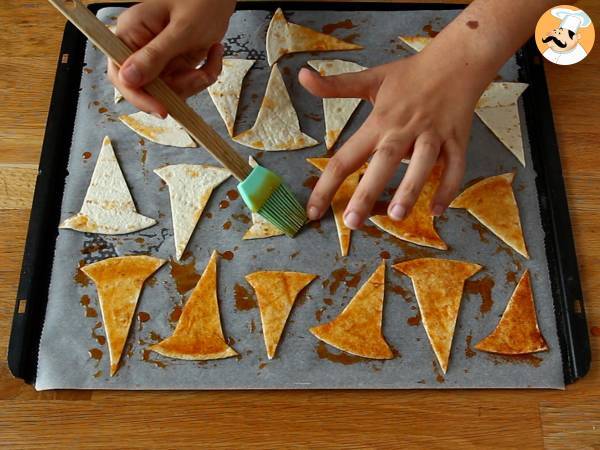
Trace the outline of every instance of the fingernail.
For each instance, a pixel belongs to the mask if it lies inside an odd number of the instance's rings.
[[[436,204],[432,209],[432,214],[435,216],[439,216],[444,212],[445,208],[444,206],[440,204]]]
[[[120,72],[124,80],[128,83],[134,85],[141,83],[142,79],[142,74],[136,66],[132,63],[122,68]]]
[[[308,210],[308,218],[311,220],[317,220],[319,217],[319,211],[317,207],[314,206],[310,206]]]
[[[355,229],[360,227],[362,223],[360,219],[360,217],[357,213],[352,211],[345,215],[344,220],[345,223],[348,228]]]
[[[405,216],[406,212],[406,210],[403,206],[399,204],[398,204],[393,205],[393,206],[389,212],[390,217],[394,220],[398,221],[402,220]]]

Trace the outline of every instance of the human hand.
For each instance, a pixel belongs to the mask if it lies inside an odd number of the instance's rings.
[[[186,98],[204,89],[214,82],[220,73],[223,53],[223,48],[220,42],[226,31],[229,19],[234,9],[235,0],[147,0],[130,8],[118,17],[116,33],[134,52],[119,69],[114,62],[109,61],[108,76],[110,80],[126,99],[140,110],[163,117],[167,114],[166,107],[143,90],[143,86],[159,76],[179,95]],[[201,68],[196,67],[205,60]]]
[[[300,83],[311,93],[320,97],[347,98],[361,98],[373,103],[373,110],[360,128],[333,156],[315,187],[307,205],[307,213],[311,220],[318,219],[326,212],[337,189],[345,178],[360,167],[371,157],[368,168],[347,206],[344,216],[345,224],[352,229],[359,228],[369,216],[372,208],[405,157],[410,159],[410,164],[388,207],[388,215],[394,220],[401,220],[409,213],[436,162],[440,160],[444,167],[440,184],[431,206],[433,215],[440,215],[454,198],[461,184],[465,168],[465,156],[474,108],[482,90],[481,83],[471,83],[468,74],[444,70],[451,67],[433,59],[432,55],[425,51],[417,55],[355,73],[324,77],[307,69],[302,69],[299,74]]]

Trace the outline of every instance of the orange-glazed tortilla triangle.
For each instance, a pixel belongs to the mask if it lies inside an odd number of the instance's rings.
[[[479,350],[494,353],[510,355],[525,354],[549,350],[547,344],[539,328],[538,324],[529,271],[525,271],[513,293],[497,326],[491,334],[476,344],[475,348]]]
[[[385,340],[382,333],[382,319],[384,295],[385,273],[385,261],[382,262],[377,269],[360,289],[342,312],[331,322],[310,328],[310,332],[316,337],[326,343],[340,350],[362,357],[376,359],[390,359],[394,356],[391,349]]]
[[[122,353],[130,328],[140,293],[145,280],[163,265],[165,261],[154,257],[139,255],[141,256],[127,256],[110,258],[84,266],[81,270],[95,283],[97,289],[109,351],[111,364],[110,371],[111,377],[117,372]]]
[[[331,205],[338,234],[340,244],[341,256],[347,256],[349,251],[352,230],[346,226],[343,219],[343,215],[346,207],[358,185],[360,177],[364,172],[366,165],[347,177],[342,183],[335,194],[332,201]],[[331,158],[308,158],[306,161],[323,172]]]
[[[465,281],[481,269],[480,265],[461,261],[431,258],[422,258],[398,263],[392,267],[411,278],[419,307],[423,324],[437,359],[444,373],[447,371],[455,327],[460,307]]]
[[[431,213],[431,203],[439,185],[442,172],[442,166],[438,165],[434,167],[415,204],[409,213],[403,220],[395,221],[390,218],[386,215],[379,215],[373,216],[369,219],[378,227],[399,239],[419,245],[435,248],[441,250],[447,250],[447,244],[441,239],[436,230],[434,224],[434,217]]]
[[[226,358],[237,355],[237,351],[226,344],[221,325],[217,295],[217,255],[214,250],[210,259],[200,279],[191,294],[183,309],[173,335],[148,348],[158,353],[172,358],[192,360],[206,360]]]
[[[293,305],[299,292],[311,282],[317,275],[297,272],[264,271],[250,274],[245,277],[256,293],[261,317],[265,345],[269,359],[273,359],[284,328]]]
[[[275,12],[269,25],[266,38],[267,59],[270,66],[277,62],[282,56],[292,53],[305,52],[350,50],[360,50],[363,46],[343,41],[332,36],[318,32],[309,28],[288,22],[279,7]]]
[[[524,238],[519,215],[519,211],[512,187],[514,173],[505,173],[505,174],[489,177],[482,180],[464,190],[450,205],[451,208],[464,208],[499,238],[524,257],[529,258]]]

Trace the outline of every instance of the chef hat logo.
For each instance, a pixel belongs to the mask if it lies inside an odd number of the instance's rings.
[[[561,5],[547,10],[540,18],[537,24],[535,32],[535,42],[540,52],[546,60],[559,65],[570,65],[575,64],[585,59],[593,47],[595,36],[594,25],[590,17],[585,11],[569,5]]]

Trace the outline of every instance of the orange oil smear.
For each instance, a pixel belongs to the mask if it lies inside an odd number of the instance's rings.
[[[237,221],[238,221],[244,224],[248,224],[251,222],[251,218],[248,216],[244,214],[240,213],[241,214],[233,214],[231,217]]]
[[[106,342],[106,337],[102,335],[97,334],[97,330],[102,327],[102,326],[101,322],[97,322],[93,328],[92,327],[92,331],[91,336],[97,341],[99,345],[104,345]]]
[[[490,311],[493,305],[493,301],[491,292],[494,285],[494,280],[490,276],[486,276],[478,280],[466,280],[464,291],[469,294],[479,294],[482,300],[481,304],[480,309],[481,314],[485,314]]]
[[[87,295],[82,295],[81,300],[80,298],[80,303],[85,309],[85,316],[88,317],[97,317],[97,310],[89,306],[91,301],[90,297]]]
[[[331,276],[333,280],[329,286],[330,295],[334,295],[342,282],[349,288],[353,288],[357,287],[360,282],[362,275],[362,269],[355,273],[350,272],[345,268],[341,268],[331,272]]]
[[[359,33],[353,33],[343,37],[342,40],[344,40],[346,42],[354,44],[356,40],[357,39],[361,36],[360,35]]]
[[[88,352],[90,358],[99,361],[102,359],[103,355],[103,354],[102,350],[95,348],[91,348],[93,349],[89,349]]]
[[[372,225],[368,225],[364,224],[359,230],[371,237],[380,238],[383,236],[383,231],[381,230],[377,227]]]
[[[230,204],[228,200],[222,200],[219,204],[219,208],[221,209],[225,209],[229,207]]]
[[[222,257],[222,258],[229,261],[233,259],[234,257],[234,253],[230,251],[226,251],[218,254]]]
[[[517,364],[527,364],[531,366],[536,368],[540,366],[543,361],[543,359],[533,354],[513,355],[507,355],[491,354],[487,356],[492,359],[492,360],[495,365],[499,365],[504,363]]]
[[[227,220],[224,224],[223,222],[222,228],[225,230],[229,230],[231,228],[232,224],[233,223],[229,220]]]
[[[267,363],[263,362],[259,364],[258,368],[261,369],[262,369],[267,366]]]
[[[237,190],[233,189],[228,191],[227,192],[227,196],[230,201],[234,201],[238,199],[239,198],[239,194]]]
[[[79,260],[79,265],[73,278],[76,283],[83,287],[87,287],[90,283],[90,279],[79,269],[87,264],[85,262],[84,260]]]
[[[323,307],[318,309],[315,312],[315,319],[319,322],[321,321],[324,310],[327,308]]]
[[[439,33],[439,31],[437,31],[433,30],[432,25],[430,24],[423,26],[422,30],[428,34],[430,38],[431,36],[432,38],[436,37]]]
[[[471,345],[472,340],[472,336],[470,335],[469,334],[466,338],[466,342],[465,355],[467,358],[471,358],[476,355],[476,352],[472,350]]]
[[[334,32],[335,30],[340,29],[351,29],[356,27],[350,19],[347,19],[342,21],[334,23],[327,24],[322,27],[322,32],[325,34],[330,34]]]
[[[421,320],[421,318],[420,313],[418,313],[413,317],[409,317],[407,320],[407,324],[411,326],[417,326],[420,324]]]
[[[305,187],[311,190],[313,190],[317,183],[319,179],[319,177],[315,175],[312,175],[310,176],[304,180],[303,185]]]
[[[387,251],[383,251],[379,254],[382,259],[390,259],[391,256],[389,252]]]
[[[480,241],[484,243],[488,243],[489,241],[487,237],[486,236],[488,230],[482,225],[478,223],[472,223],[472,228],[478,232]]]
[[[513,271],[509,271],[506,275],[506,279],[507,283],[516,283],[517,279],[517,273]]]
[[[143,361],[151,363],[155,365],[160,368],[164,368],[168,366],[164,363],[164,362],[150,358],[151,351],[148,349],[144,349],[143,352],[142,357]]]
[[[324,300],[323,300],[326,305],[332,305],[333,303],[333,299],[329,298],[324,298]]]
[[[83,69],[84,73],[89,74],[93,72],[93,69],[91,68],[84,67]]]
[[[253,297],[244,287],[237,283],[236,283],[234,287],[234,291],[235,305],[238,310],[244,311],[256,308],[257,304],[256,300]]]
[[[85,160],[89,159],[92,155],[91,152],[87,151],[82,154],[82,155]]]
[[[98,109],[98,112],[101,113],[105,113],[109,110],[107,108],[103,107],[102,107]]]
[[[176,305],[172,310],[169,316],[169,320],[172,322],[178,322],[181,316],[182,312],[183,309],[181,305]]]
[[[181,294],[183,294],[195,287],[201,275],[197,273],[195,269],[195,258],[192,257],[191,261],[187,263],[178,263],[173,259],[170,260],[171,270],[171,277],[175,280],[177,291]],[[185,252],[182,259],[186,259],[186,255]]]
[[[345,353],[333,353],[329,351],[325,343],[320,340],[317,345],[316,350],[317,354],[320,359],[324,359],[332,362],[339,363],[345,365],[350,365],[362,362],[368,361],[369,360],[358,356],[352,355]]]

